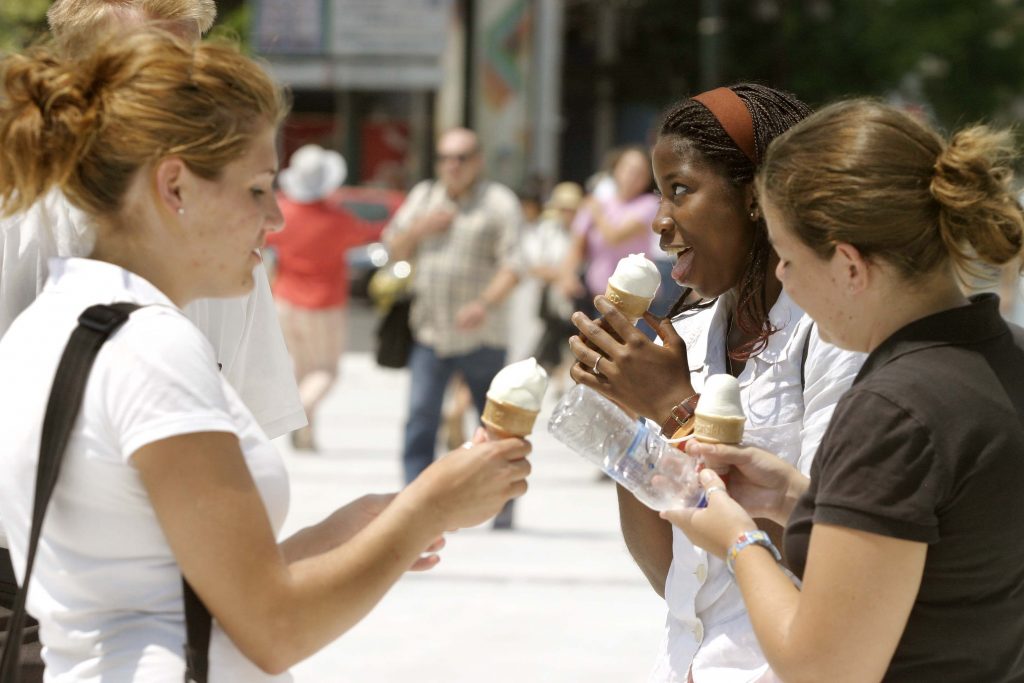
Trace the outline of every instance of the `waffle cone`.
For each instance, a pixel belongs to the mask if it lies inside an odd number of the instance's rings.
[[[695,417],[693,434],[696,439],[703,442],[716,443],[737,444],[742,440],[745,422],[745,417],[722,416],[697,413]]]
[[[531,433],[539,411],[532,411],[515,405],[494,400],[488,397],[486,401],[481,420],[487,429],[490,436],[494,438],[523,437],[527,436]]]
[[[650,306],[654,297],[643,297],[625,292],[615,287],[609,283],[606,287],[605,297],[626,317],[634,322],[640,319]]]

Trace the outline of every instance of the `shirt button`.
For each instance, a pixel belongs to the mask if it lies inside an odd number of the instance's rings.
[[[693,627],[693,632],[694,636],[698,643],[702,643],[704,632],[702,621],[697,620]]]
[[[698,581],[703,584],[707,578],[707,567],[704,563],[697,566],[695,571],[696,577]]]

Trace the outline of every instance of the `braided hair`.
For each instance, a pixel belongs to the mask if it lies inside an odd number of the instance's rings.
[[[673,137],[684,141],[708,161],[719,167],[735,186],[740,187],[753,182],[757,167],[739,148],[709,109],[698,101],[688,98],[675,104],[664,116],[658,137]],[[737,286],[738,291],[736,318],[738,326],[744,333],[755,335],[751,341],[729,354],[736,360],[745,361],[765,348],[769,336],[775,331],[770,322],[766,291],[770,259],[772,251],[763,217],[755,225],[753,242]],[[810,108],[790,93],[757,84],[746,83],[728,86],[744,103],[752,119],[757,166],[761,162],[771,141],[811,113]],[[686,288],[668,313],[672,318],[686,311],[709,306],[713,302],[693,301],[692,288]]]

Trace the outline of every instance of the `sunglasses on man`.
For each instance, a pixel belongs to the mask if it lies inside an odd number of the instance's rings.
[[[464,164],[475,156],[476,152],[463,152],[465,153],[451,154],[437,154],[436,159],[438,163],[443,163],[447,161],[455,161],[460,164]]]

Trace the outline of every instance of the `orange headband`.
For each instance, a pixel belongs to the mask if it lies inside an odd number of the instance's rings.
[[[690,98],[705,106],[716,118],[730,138],[756,167],[757,163],[754,139],[753,122],[749,111],[739,96],[728,87],[720,87]]]

